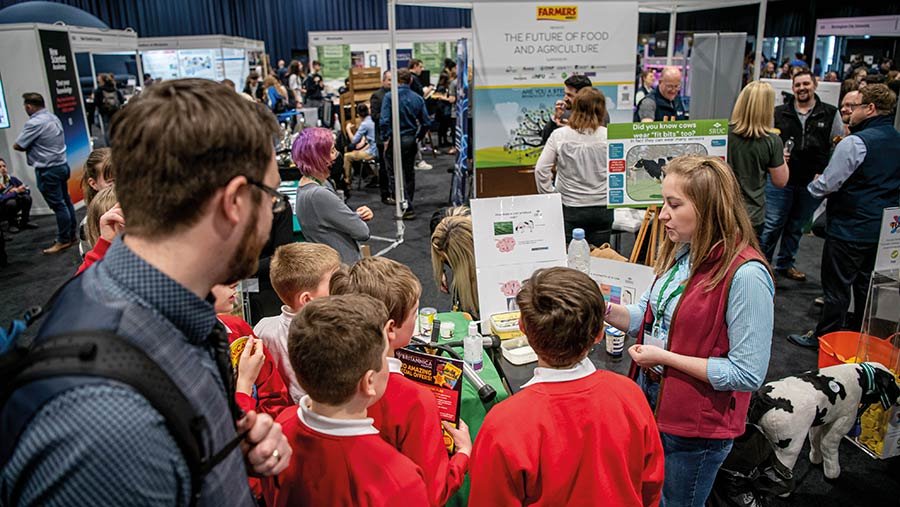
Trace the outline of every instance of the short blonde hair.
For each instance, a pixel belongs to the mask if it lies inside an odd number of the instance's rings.
[[[87,242],[93,247],[100,237],[100,229],[99,224],[101,216],[117,204],[117,198],[114,184],[97,192],[87,208],[85,234]]]
[[[387,308],[390,317],[398,325],[406,320],[410,312],[415,312],[421,292],[421,286],[419,280],[409,267],[393,260],[382,257],[371,257],[362,259],[349,268],[342,268],[333,274],[331,280],[331,295],[350,294],[366,294],[375,298],[384,303]]]
[[[773,132],[775,91],[770,84],[758,81],[752,81],[741,92],[734,106],[730,122],[734,134],[747,138],[764,138],[768,133]]]
[[[270,267],[270,280],[273,288],[284,303],[290,305],[297,294],[315,289],[323,278],[339,268],[341,264],[338,252],[328,245],[316,243],[290,243],[277,248],[271,260]]]

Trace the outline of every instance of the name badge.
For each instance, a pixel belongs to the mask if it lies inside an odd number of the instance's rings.
[[[660,348],[665,349],[666,343],[666,333],[658,326],[654,326],[650,332],[645,331],[643,341],[645,345],[652,345]]]

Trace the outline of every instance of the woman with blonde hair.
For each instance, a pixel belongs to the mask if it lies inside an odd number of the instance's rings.
[[[748,84],[741,92],[735,104],[729,125],[727,158],[737,178],[743,199],[757,238],[761,234],[765,221],[765,192],[767,177],[774,187],[783,188],[788,182],[789,171],[784,156],[784,147],[780,137],[773,128],[775,91],[769,83],[755,81]]]
[[[602,92],[588,86],[578,91],[573,101],[572,113],[566,126],[554,130],[543,149],[535,167],[535,181],[539,193],[560,193],[562,202],[565,234],[567,243],[571,240],[573,228],[584,228],[586,240],[597,247],[609,242],[613,220],[613,211],[607,207],[607,128],[602,125],[606,112],[606,101]],[[556,170],[555,183],[553,173],[554,165]]]
[[[479,315],[479,307],[475,267],[475,259],[471,216],[467,215],[468,207],[451,208],[447,216],[437,224],[431,238],[431,256],[434,280],[441,290],[451,294],[454,310],[470,313],[476,320]],[[452,280],[448,286],[444,269],[447,265],[452,272]]]
[[[751,396],[764,382],[769,361],[774,318],[774,282],[769,267],[761,253],[732,170],[717,157],[681,156],[666,164],[662,188],[664,204],[660,215],[665,232],[656,266],[656,280],[635,305],[608,304],[606,322],[638,339],[628,350],[633,362],[630,374],[638,383],[655,411],[666,459],[663,499],[666,507],[703,506],[711,490],[718,469],[730,451],[734,438],[743,434]]]

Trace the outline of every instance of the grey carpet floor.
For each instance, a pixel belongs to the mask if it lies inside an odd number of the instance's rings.
[[[772,501],[774,506],[795,506],[838,507],[872,505],[900,505],[900,459],[873,460],[845,439],[840,448],[842,475],[835,481],[825,481],[820,467],[809,465],[806,448],[795,468],[798,487],[790,498]],[[35,218],[40,229],[6,236],[13,239],[7,244],[10,266],[0,269],[2,288],[0,292],[0,323],[6,323],[31,305],[43,304],[55,288],[75,272],[79,263],[75,248],[55,256],[44,256],[39,251],[52,242],[55,225],[52,216]],[[821,294],[819,277],[822,240],[811,236],[803,236],[796,266],[808,275],[807,281],[800,283],[781,278],[777,279],[775,329],[767,379],[771,380],[816,368],[817,352],[790,345],[785,338],[788,333],[813,329],[820,311],[812,301]],[[431,274],[429,235],[429,220],[434,210],[447,205],[450,181],[447,171],[453,164],[453,157],[426,155],[426,160],[435,166],[431,171],[416,171],[416,220],[404,222],[405,232],[404,242],[386,255],[411,267],[422,282],[421,306],[432,306],[444,311],[450,305],[449,298],[438,290]],[[370,224],[373,235],[395,238],[397,223],[392,219],[393,209],[381,204],[377,188],[351,192],[350,206],[368,205],[375,211],[375,218]],[[621,249],[627,256],[634,239],[623,235]],[[374,253],[387,246],[387,242],[372,240],[370,245]]]

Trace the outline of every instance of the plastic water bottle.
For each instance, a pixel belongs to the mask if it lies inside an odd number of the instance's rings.
[[[468,331],[463,341],[464,349],[464,361],[467,363],[477,372],[481,370],[483,366],[483,342],[482,337],[478,332],[478,322],[470,322],[468,326]]]
[[[583,229],[579,228],[575,228],[572,232],[572,239],[568,247],[568,267],[582,272],[589,275],[590,269],[590,248],[585,238],[585,233]]]

